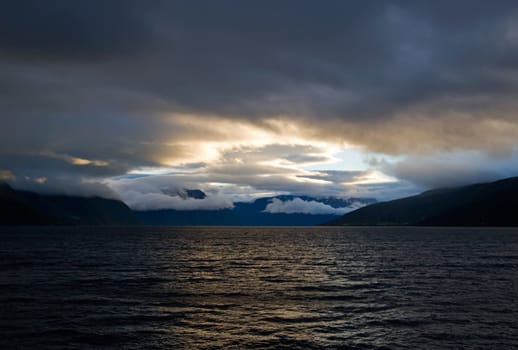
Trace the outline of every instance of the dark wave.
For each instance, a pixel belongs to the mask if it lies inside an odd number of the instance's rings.
[[[91,349],[95,348],[152,349],[172,348],[177,349],[446,349],[452,348],[509,349],[518,348],[518,232],[511,230],[487,229],[345,228],[259,228],[59,228],[6,228],[0,235],[0,349]]]

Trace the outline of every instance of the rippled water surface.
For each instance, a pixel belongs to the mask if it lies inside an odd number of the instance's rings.
[[[309,349],[313,348],[454,349],[474,348],[487,349],[518,349],[518,229],[376,228],[148,228],[0,228],[0,346],[8,349],[77,348],[120,348],[125,349],[162,348]]]

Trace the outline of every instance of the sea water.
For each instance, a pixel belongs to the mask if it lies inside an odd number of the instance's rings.
[[[0,347],[8,349],[80,349],[103,348],[142,349],[164,348],[179,349],[308,349],[335,348],[358,349],[518,349],[518,229],[474,228],[373,228],[369,227],[329,228],[215,227],[211,228],[99,227],[57,227],[7,228],[0,228]]]

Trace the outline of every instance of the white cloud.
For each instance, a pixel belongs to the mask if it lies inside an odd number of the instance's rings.
[[[194,183],[180,180],[173,175],[157,175],[134,178],[126,178],[115,180],[107,181],[106,185],[116,192],[125,203],[133,209],[138,210],[157,210],[164,209],[187,210],[215,210],[229,208],[233,208],[233,203],[228,197],[220,195],[216,188],[211,188]],[[184,198],[175,194],[180,192],[185,189],[202,189],[207,195],[204,199]]]
[[[136,191],[129,191],[123,194],[123,201],[134,210],[157,210],[164,209],[187,210],[213,210],[224,209],[233,207],[233,203],[226,198],[216,195],[207,196],[205,199],[198,199],[188,198],[184,199],[179,196],[173,196],[161,193],[144,193]]]
[[[366,204],[359,202],[353,202],[349,207],[336,208],[317,201],[307,201],[300,198],[295,198],[292,200],[283,201],[275,197],[266,207],[263,212],[271,213],[298,214],[323,215],[325,214],[342,215],[346,213],[363,207]]]

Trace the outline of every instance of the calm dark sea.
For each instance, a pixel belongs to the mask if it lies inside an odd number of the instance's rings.
[[[301,349],[324,348],[373,349],[518,349],[518,229],[394,228],[124,228],[63,228],[0,228],[0,347],[8,349],[80,349],[103,348],[142,349],[160,348],[183,349]]]

